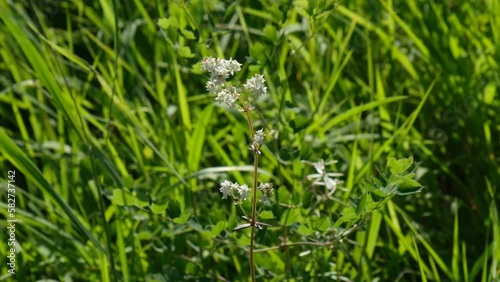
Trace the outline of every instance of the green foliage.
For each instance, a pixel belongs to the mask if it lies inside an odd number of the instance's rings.
[[[253,116],[272,138],[263,145],[259,168],[260,181],[274,182],[275,194],[258,206],[259,221],[272,225],[256,232],[257,280],[264,281],[304,280],[387,281],[498,281],[500,274],[499,164],[500,108],[499,89],[500,1],[323,1],[24,1],[0,0],[0,225],[7,226],[8,170],[16,170],[16,281],[56,280],[67,281],[210,281],[217,280],[248,281],[249,275],[248,249],[250,229],[232,231],[252,209],[247,202],[240,207],[220,199],[219,182],[224,179],[250,184],[253,168],[246,120],[239,112],[222,109],[204,87],[207,77],[200,69],[199,61],[206,56],[237,59],[244,65],[235,80],[263,72],[270,96],[259,101]],[[315,168],[301,161],[313,162],[339,160],[325,168],[344,173],[334,192],[314,181]],[[0,265],[0,280],[10,280],[7,264]],[[0,243],[0,253],[8,254],[10,245]]]

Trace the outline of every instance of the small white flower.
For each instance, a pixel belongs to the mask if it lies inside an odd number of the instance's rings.
[[[230,60],[226,60],[226,68],[230,70],[230,74],[233,75],[235,74],[233,73],[240,71],[241,69],[241,65],[238,61],[234,60],[233,61],[231,57]]]
[[[228,180],[224,180],[221,184],[221,186],[219,190],[223,195],[222,199],[226,199],[228,195],[232,195],[232,188],[233,184],[229,181]]]
[[[245,90],[251,93],[257,98],[266,94],[267,94],[267,88],[265,85],[265,81],[262,74],[257,74],[252,77],[252,78],[248,79],[246,83],[243,86]]]
[[[238,204],[247,199],[250,191],[250,190],[247,184],[241,185],[237,183],[233,183],[227,180],[224,180],[221,184],[219,190],[222,194],[223,194],[222,199],[227,199],[229,195],[229,197],[233,198],[235,204]]]
[[[263,130],[263,128],[261,128],[261,129],[255,132],[254,140],[253,143],[257,145],[263,144],[262,143],[264,139],[265,134]]]
[[[259,149],[264,140],[265,134],[263,130],[264,129],[261,129],[255,132],[253,141],[251,147],[248,149],[255,151],[259,154],[261,153]]]
[[[207,57],[202,60],[202,70],[210,72],[212,78],[216,77],[218,78],[227,79],[230,75],[234,75],[234,73],[241,70],[241,65],[237,61],[232,59],[228,60],[217,58]]]
[[[235,87],[228,85],[226,88],[219,91],[215,100],[230,107],[234,107],[236,102],[240,96],[240,95]]]
[[[329,192],[330,197],[337,189],[337,184],[342,182],[336,178],[344,175],[342,173],[332,172],[326,172],[326,166],[337,162],[336,160],[325,163],[321,158],[320,160],[316,162],[302,161],[302,162],[313,166],[318,174],[311,174],[307,176],[307,180],[314,180],[313,185],[325,186]]]
[[[224,81],[221,82],[220,80],[213,78],[212,78],[208,80],[206,84],[206,87],[209,92],[213,94],[218,93],[221,91],[224,84]]]
[[[249,188],[245,183],[244,185],[240,185],[238,191],[240,196],[239,197],[242,201],[246,200],[249,194]]]

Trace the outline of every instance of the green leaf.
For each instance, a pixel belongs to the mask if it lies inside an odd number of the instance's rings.
[[[156,214],[161,214],[165,212],[168,206],[168,202],[164,202],[166,203],[152,203],[150,206],[151,211]]]
[[[296,222],[298,222],[302,219],[301,218],[300,210],[296,209],[290,209],[282,215],[281,222],[283,225],[287,225],[288,226]]]
[[[212,236],[216,236],[220,234],[226,227],[226,222],[224,221],[219,221],[216,225],[212,227],[211,234]]]
[[[358,216],[355,211],[354,207],[348,207],[344,209],[342,213],[342,217],[341,217],[344,221],[345,222],[354,220],[358,218]]]
[[[188,30],[183,30],[181,31],[184,37],[185,38],[189,40],[193,40],[196,39],[196,38],[193,32]]]
[[[306,160],[310,159],[311,156],[313,152],[311,145],[308,143],[303,143],[300,149],[300,154],[299,158],[302,160]]]
[[[266,56],[265,56],[267,48],[261,43],[259,42],[257,42],[250,47],[250,55],[257,60],[262,64],[265,64],[266,60]]]
[[[356,214],[360,214],[365,208],[367,200],[367,193],[364,193],[361,198],[356,207]]]
[[[409,168],[413,161],[413,157],[411,155],[409,158],[405,158],[397,160],[393,157],[388,160],[387,166],[393,174],[401,174],[407,170]]]
[[[178,217],[173,219],[174,223],[178,224],[182,224],[186,223],[189,219],[190,217],[190,213],[188,212],[184,212]]]
[[[148,201],[139,198],[130,192],[123,189],[113,189],[113,194],[111,198],[112,203],[116,205],[123,206],[130,206],[134,205],[138,207],[144,207],[149,205]]]
[[[113,189],[113,194],[111,198],[111,202],[116,205],[121,206],[130,206],[134,203],[135,199],[135,197],[129,192],[122,189]]]
[[[363,183],[364,188],[369,191],[371,195],[373,200],[378,202],[386,198],[387,196],[383,189],[384,188],[382,183],[377,179],[372,177],[369,181],[365,180]]]
[[[178,22],[176,18],[171,17],[169,18],[162,18],[158,20],[158,24],[160,28],[164,29],[168,29],[170,27],[177,29],[178,25]]]
[[[290,125],[293,130],[294,134],[295,133],[299,132],[307,128],[311,123],[311,119],[307,116],[297,116],[295,119],[291,120]]]
[[[395,181],[394,184],[396,188],[396,193],[399,195],[404,195],[416,193],[420,192],[423,188],[421,184],[415,180],[406,177],[402,177]]]
[[[321,217],[313,223],[313,228],[318,230],[321,231],[325,231],[329,228],[331,224],[330,220],[327,216],[323,216]]]
[[[176,217],[180,216],[181,212],[179,203],[177,201],[173,200],[174,201],[170,201],[168,206],[167,209],[167,213],[168,217],[172,218],[176,218]]]
[[[279,41],[278,40],[278,35],[277,31],[275,27],[271,25],[266,25],[263,30],[264,34],[264,36],[273,42]]]
[[[179,55],[180,53],[181,57],[190,58],[194,57],[194,55],[195,54],[191,53],[191,49],[189,47],[185,46],[184,46],[179,49]]]
[[[272,211],[264,211],[260,213],[259,218],[264,219],[270,219],[274,218],[274,215]]]
[[[300,225],[298,229],[298,233],[301,235],[309,235],[315,232],[311,229],[304,225]]]
[[[289,203],[292,197],[291,193],[286,189],[277,189],[278,193],[279,201],[283,203]]]

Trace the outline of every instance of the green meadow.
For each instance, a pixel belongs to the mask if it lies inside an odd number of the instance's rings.
[[[0,281],[447,281],[500,281],[500,167],[500,0],[406,0],[339,1],[319,0],[161,1],[77,0],[0,0]],[[242,69],[227,77],[226,87],[241,87],[247,79],[261,73],[268,94],[252,101],[252,107],[226,107],[205,85],[214,77],[201,62],[206,58],[232,59],[240,63]],[[249,196],[233,194],[225,200],[224,180],[249,186]],[[272,183],[272,193],[258,191],[256,184]],[[261,128],[266,135],[262,143],[256,143],[254,133]]]

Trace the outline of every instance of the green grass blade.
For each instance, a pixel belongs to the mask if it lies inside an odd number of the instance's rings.
[[[63,209],[65,213],[70,219],[76,229],[87,237],[98,249],[104,253],[107,252],[101,244],[84,225],[73,212],[69,206],[47,181],[40,171],[19,147],[12,141],[3,128],[0,128],[0,152],[30,180],[38,187],[50,195],[53,200],[57,203],[59,207]]]

